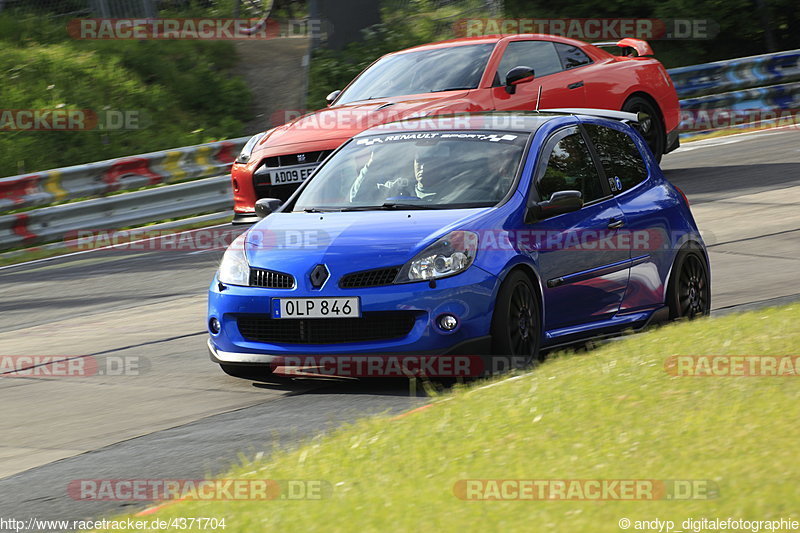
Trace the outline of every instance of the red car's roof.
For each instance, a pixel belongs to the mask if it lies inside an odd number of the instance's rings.
[[[387,55],[399,54],[412,51],[442,48],[472,44],[493,44],[505,40],[514,40],[518,39],[535,40],[546,40],[584,47],[590,45],[590,43],[555,35],[545,34],[497,34],[453,39],[429,43],[409,48],[388,54]]]

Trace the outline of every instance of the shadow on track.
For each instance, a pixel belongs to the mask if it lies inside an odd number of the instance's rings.
[[[669,181],[683,190],[692,203],[702,203],[737,196],[751,188],[754,192],[793,186],[797,184],[800,174],[800,163],[772,163],[747,165],[686,167],[682,168],[665,168],[664,173]],[[708,195],[708,197],[692,198],[700,195]]]

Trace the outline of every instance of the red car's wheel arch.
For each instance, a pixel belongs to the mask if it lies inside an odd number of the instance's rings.
[[[657,99],[647,92],[641,89],[639,90],[634,90],[626,94],[618,110],[623,110],[623,109],[629,101],[636,97],[642,98],[648,101],[656,110],[659,114],[659,118],[665,130],[665,136],[669,131],[669,127],[668,127],[664,112]]]

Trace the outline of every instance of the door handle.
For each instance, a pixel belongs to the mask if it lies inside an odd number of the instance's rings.
[[[623,227],[625,223],[624,220],[621,219],[611,218],[607,226],[610,229],[617,229]]]
[[[581,81],[575,82],[568,85],[567,86],[568,89],[576,89],[584,86],[584,82],[582,79]]]

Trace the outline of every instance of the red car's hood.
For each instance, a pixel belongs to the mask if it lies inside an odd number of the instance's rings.
[[[436,113],[459,112],[474,112],[484,110],[465,99],[469,92],[464,90],[439,93],[381,98],[350,103],[323,109],[307,114],[277,128],[259,143],[259,148],[264,148],[310,141],[343,140],[374,126],[393,121]]]

